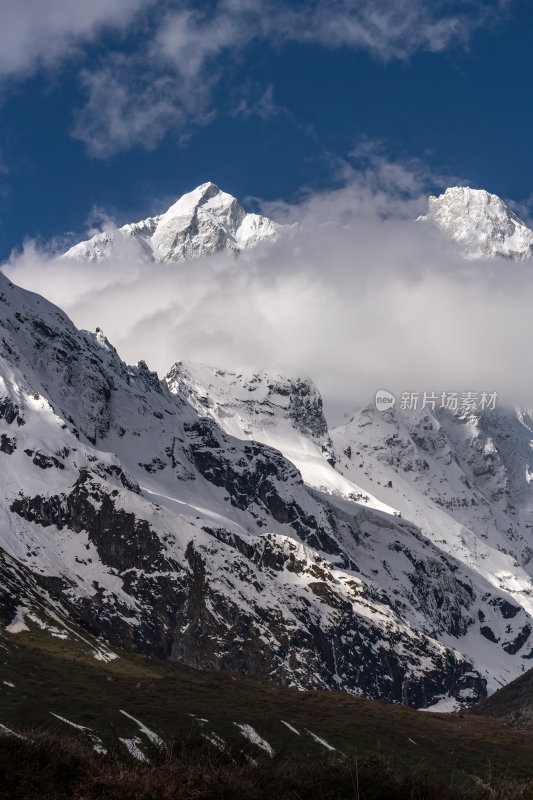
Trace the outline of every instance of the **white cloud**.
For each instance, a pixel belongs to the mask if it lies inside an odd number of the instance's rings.
[[[42,65],[48,66],[71,53],[81,43],[95,38],[105,25],[118,29],[125,29],[130,25],[136,12],[152,0],[75,0],[21,0],[3,0],[1,11],[0,38],[0,77],[22,76]]]
[[[199,77],[207,63],[215,59],[228,48],[240,48],[252,39],[253,33],[246,19],[239,15],[235,15],[226,9],[218,12],[211,17],[207,17],[191,10],[168,13],[165,17],[150,48],[152,57],[166,60],[175,67],[183,78],[188,79]]]
[[[437,4],[430,4],[421,0],[397,0],[393,3],[388,0],[365,0],[358,2],[351,0],[341,0],[335,3],[321,1],[298,11],[287,11],[272,27],[279,28],[278,33],[287,39],[315,42],[331,47],[346,47],[359,50],[365,50],[385,61],[397,58],[407,58],[418,50],[441,51],[454,42],[462,43],[470,36],[471,24],[460,15],[442,13]]]
[[[176,79],[170,75],[155,74],[131,56],[115,55],[100,68],[92,71],[86,70],[82,73],[82,81],[88,96],[87,104],[76,114],[72,135],[85,143],[91,155],[103,158],[138,144],[150,149],[156,146],[170,128],[184,129],[195,119],[200,121],[206,93],[200,88],[192,94],[189,86],[176,83]]]
[[[382,168],[382,172],[399,176],[396,189],[381,190],[379,175],[351,173],[348,184],[335,191],[307,197],[292,214],[301,216],[300,233],[245,253],[238,258],[221,256],[175,265],[136,264],[119,257],[113,265],[82,264],[43,256],[30,247],[13,259],[4,271],[17,283],[40,292],[67,310],[78,325],[93,329],[99,324],[128,362],[144,359],[162,374],[178,359],[190,359],[230,368],[268,368],[312,376],[324,393],[329,411],[338,421],[340,410],[369,401],[378,387],[397,391],[497,391],[509,399],[532,403],[528,365],[530,357],[530,309],[533,303],[531,265],[498,260],[467,262],[431,227],[412,220],[424,202],[419,192],[421,178],[405,169]]]
[[[180,136],[186,136],[194,126],[228,110],[214,107],[213,91],[222,77],[235,72],[241,77],[233,82],[247,90],[246,81],[238,71],[249,49],[259,42],[268,43],[274,51],[291,42],[314,44],[330,48],[345,48],[367,52],[380,61],[409,58],[419,51],[439,52],[451,46],[466,46],[475,30],[499,17],[508,3],[501,0],[464,0],[458,3],[424,0],[316,0],[303,4],[294,4],[284,0],[221,0],[199,12],[197,4],[169,3],[152,38],[145,38],[136,52],[127,56],[108,55],[101,66],[83,73],[83,81],[88,94],[87,104],[79,114],[74,135],[85,142],[93,155],[105,157],[136,144],[151,147],[172,129]],[[278,112],[267,96],[269,89],[265,85],[258,92],[259,101],[244,101],[243,110],[249,113],[253,108],[262,115]]]

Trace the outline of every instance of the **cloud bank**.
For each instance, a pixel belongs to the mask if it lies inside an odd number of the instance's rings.
[[[99,325],[129,363],[144,359],[163,376],[175,360],[193,360],[232,369],[269,369],[312,377],[323,393],[331,421],[339,422],[344,411],[370,401],[378,388],[394,391],[497,391],[504,400],[532,406],[533,394],[530,365],[530,312],[533,302],[532,264],[498,260],[472,262],[463,260],[457,250],[430,226],[414,220],[427,204],[420,173],[384,163],[364,173],[348,172],[344,185],[335,190],[309,195],[295,207],[277,204],[277,216],[282,221],[299,217],[300,225],[291,235],[255,248],[236,257],[218,255],[183,264],[134,264],[126,254],[111,264],[85,264],[44,254],[29,244],[3,268],[14,282],[41,293],[67,311],[78,326],[93,329]]]

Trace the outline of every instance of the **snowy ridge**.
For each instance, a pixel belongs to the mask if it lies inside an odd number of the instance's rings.
[[[372,508],[394,514],[395,510],[341,475],[334,467],[332,445],[322,407],[322,400],[317,388],[310,380],[266,373],[233,373],[204,365],[180,362],[174,365],[166,377],[170,391],[182,393],[199,414],[214,419],[225,432],[240,439],[260,442],[278,450],[297,467],[307,485],[325,492],[358,501]]]
[[[528,258],[533,254],[533,232],[499,197],[484,190],[472,189],[468,187],[450,187],[440,197],[430,196],[428,203],[428,214],[419,220],[432,222],[448,236],[458,243],[466,258],[473,259],[497,256],[517,260]]]
[[[224,251],[236,254],[262,241],[275,239],[284,227],[261,215],[246,212],[234,197],[220,190],[215,184],[208,182],[181,197],[163,214],[99,234],[87,241],[77,244],[65,253],[64,257],[87,261],[105,262],[120,258],[129,258],[143,262],[177,262]]]

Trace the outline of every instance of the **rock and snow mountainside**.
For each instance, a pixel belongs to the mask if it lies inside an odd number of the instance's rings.
[[[214,419],[225,432],[244,440],[258,441],[278,450],[297,467],[305,483],[313,488],[348,498],[375,509],[398,515],[395,509],[364,491],[336,470],[331,440],[323,411],[322,400],[317,389],[309,379],[289,379],[284,376],[265,373],[234,373],[199,364],[181,362],[174,365],[165,378],[171,391],[183,394],[200,415]]]
[[[143,363],[127,367],[102,333],[79,332],[61,311],[38,296],[17,288],[0,275],[0,621],[14,634],[37,605],[63,617],[76,613],[138,652],[208,669],[229,668],[304,688],[332,688],[421,707],[475,701],[527,669],[533,657],[533,413],[502,410],[464,413],[361,409],[343,426],[328,432],[319,392],[309,380],[262,373],[238,374],[187,363],[175,363],[164,382]],[[95,238],[68,255],[88,260],[110,260],[129,247],[133,257],[166,262],[224,250],[235,251],[279,230],[267,220],[249,218],[235,200],[208,183],[179,201],[166,215]],[[469,255],[525,256],[526,233],[498,236],[499,222],[481,250],[469,249]],[[462,199],[453,214],[471,231],[469,246],[482,236],[474,224],[464,222],[464,189]]]
[[[467,187],[451,187],[438,197],[429,197],[428,214],[419,220],[433,222],[448,236],[459,244],[464,255],[470,259],[496,256],[519,260],[530,257],[533,253],[533,232],[499,197],[484,190],[478,190]]]
[[[65,257],[88,261],[104,262],[124,258],[146,262],[178,262],[224,251],[237,254],[262,240],[275,239],[284,227],[261,215],[246,212],[234,197],[222,191],[214,183],[208,182],[181,197],[163,214],[99,234],[87,241],[79,243],[65,253]]]
[[[140,652],[205,668],[231,668],[300,687],[343,688],[354,693],[425,707],[445,696],[474,700],[485,694],[486,677],[460,651],[484,608],[496,636],[514,640],[527,624],[528,612],[509,603],[509,595],[452,555],[444,552],[413,524],[338,493],[307,487],[295,466],[273,447],[227,434],[211,416],[199,413],[188,392],[174,385],[172,390],[142,363],[134,368],[126,366],[102,334],[80,333],[60,311],[41,298],[16,288],[0,275],[0,453],[1,471],[0,520],[2,567],[12,587],[0,613],[4,624],[22,620],[35,601],[35,583]],[[273,401],[270,410],[316,440],[325,435],[315,388],[297,381],[291,412],[283,383],[269,397],[283,399],[278,412]],[[491,642],[496,659],[494,673],[500,681],[519,672],[520,657]]]
[[[491,585],[490,595],[478,597],[481,602],[476,610],[467,602],[462,609],[463,622],[469,619],[467,635],[460,649],[480,668],[483,663],[489,671],[507,662],[505,654],[517,657],[512,671],[528,669],[533,657],[532,617],[533,613],[533,507],[532,466],[533,412],[500,409],[474,412],[376,410],[373,405],[354,414],[348,423],[331,432],[336,469],[366,490],[389,502],[443,553],[448,553]],[[493,673],[497,682],[489,681],[491,688],[508,681],[509,675]]]
[[[433,620],[439,640],[462,651],[488,680],[490,691],[528,668],[533,654],[533,538],[533,492],[532,413],[501,410],[463,413],[395,410],[381,413],[373,405],[356,412],[347,424],[328,432],[324,426],[321,403],[312,384],[263,374],[238,375],[203,366],[177,363],[167,377],[169,388],[185,395],[201,415],[216,420],[225,430],[242,439],[254,439],[278,448],[300,471],[306,484],[330,495],[332,504],[342,506],[341,499],[415,523],[418,535],[431,542],[440,555],[438,561],[419,563],[415,550],[396,541],[381,542],[374,552],[379,564],[374,579],[389,598],[412,597],[416,592],[426,615]],[[470,575],[452,588],[443,572],[441,559],[450,557]],[[303,409],[303,425],[290,418],[296,404]],[[411,565],[410,587],[404,583],[407,562]]]

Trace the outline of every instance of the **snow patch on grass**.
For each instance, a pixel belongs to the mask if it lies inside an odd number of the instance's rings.
[[[0,724],[0,733],[6,735],[12,736],[20,739],[24,739],[27,738],[13,731],[7,727],[2,724]]]
[[[23,606],[19,606],[15,612],[15,616],[13,620],[10,624],[6,626],[5,630],[12,634],[16,634],[25,631],[30,631],[24,620],[24,615],[27,609]]]
[[[212,744],[219,750],[222,752],[225,750],[226,744],[224,740],[215,733],[211,732],[210,734],[202,733],[201,736]]]
[[[453,697],[444,697],[434,704],[428,707],[417,709],[420,711],[430,712],[451,713],[455,712],[461,709],[461,703]]]
[[[78,730],[85,732],[93,745],[93,749],[98,753],[102,754],[106,754],[107,750],[104,746],[100,738],[89,728],[73,722],[53,712],[49,712],[53,717]]]
[[[87,731],[91,729],[75,723],[51,711],[50,714],[59,720],[78,730]]]
[[[234,722],[235,726],[239,729],[242,735],[249,740],[249,741],[263,750],[272,758],[275,754],[275,752],[268,742],[261,737],[259,735],[249,724],[241,724]]]
[[[119,737],[119,741],[121,741],[128,750],[131,755],[136,759],[141,762],[145,763],[149,763],[149,760],[139,747],[141,743],[140,739],[137,737],[130,739]]]
[[[333,752],[337,752],[336,748],[330,745],[327,741],[310,731],[310,730],[306,729],[306,731],[315,741],[328,750]]]
[[[283,720],[281,720],[282,724],[286,726],[290,731],[299,736],[300,736],[300,734],[298,730],[289,723]]]
[[[161,738],[142,723],[134,717],[124,710],[120,709],[120,713],[128,718],[137,724],[142,734],[151,742],[158,747],[162,748],[165,746],[164,742]]]

